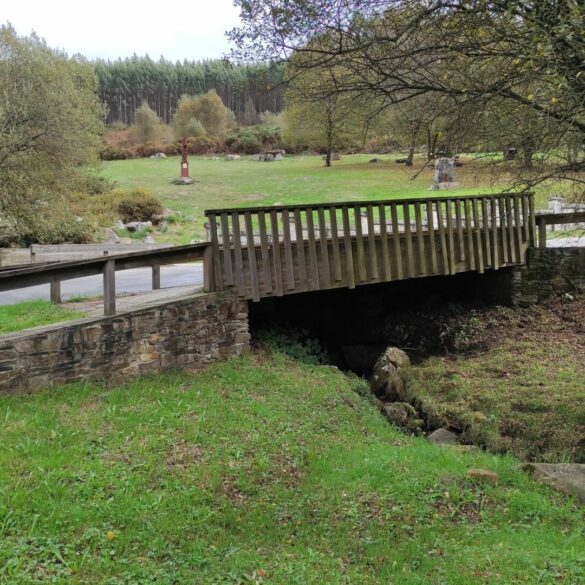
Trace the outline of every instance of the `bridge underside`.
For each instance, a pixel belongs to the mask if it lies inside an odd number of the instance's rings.
[[[433,276],[450,275],[473,271],[480,273],[525,263],[528,241],[524,229],[513,232],[498,227],[487,231],[472,230],[449,234],[443,233],[418,232],[409,236],[402,234],[397,238],[383,238],[380,234],[372,237],[321,240],[260,245],[249,248],[222,250],[218,257],[218,274],[223,275],[225,281],[216,288],[234,286],[241,297],[256,300],[266,297],[287,295],[311,291],[336,289]]]

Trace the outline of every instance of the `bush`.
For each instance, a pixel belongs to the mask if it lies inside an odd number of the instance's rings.
[[[100,158],[105,161],[134,159],[136,156],[134,151],[130,149],[111,145],[105,145],[100,152]]]
[[[283,140],[281,134],[280,128],[262,124],[243,128],[238,128],[229,133],[226,137],[226,144],[230,149],[231,152],[237,152],[245,154],[254,154],[264,150],[279,149],[283,148]]]
[[[188,144],[188,150],[190,154],[197,155],[206,155],[226,152],[227,149],[226,144],[221,138],[213,136],[207,135],[191,138],[190,137]]]
[[[120,190],[114,192],[115,208],[121,219],[126,223],[137,221],[143,222],[150,221],[154,224],[159,223],[164,210],[161,201],[151,192],[144,189],[132,189],[130,190]]]

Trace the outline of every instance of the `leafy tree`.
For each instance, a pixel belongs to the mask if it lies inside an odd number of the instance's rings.
[[[585,45],[582,32],[585,28],[585,10],[583,3],[569,0],[332,0],[326,3],[316,0],[235,0],[241,10],[242,26],[229,34],[237,44],[238,58],[286,60],[293,55],[302,54],[304,68],[332,70],[334,64],[343,64],[343,75],[336,76],[332,91],[365,95],[389,105],[395,105],[422,95],[445,96],[471,108],[479,115],[500,109],[519,122],[523,137],[518,137],[529,161],[536,144],[550,162],[530,178],[531,183],[557,177],[585,182],[580,173],[585,170],[585,149],[571,148],[570,160],[557,156],[568,149],[566,144],[585,143]],[[484,129],[491,140],[503,142],[507,139],[505,127],[495,124]],[[537,119],[539,139],[533,141],[531,123]],[[320,38],[318,46],[311,41]],[[542,129],[547,129],[543,140]]]
[[[178,138],[185,136],[190,136],[189,132],[194,129],[193,120],[198,121],[209,135],[223,136],[231,125],[232,127],[235,123],[235,119],[233,114],[225,105],[215,90],[211,90],[204,94],[195,96],[184,95],[180,99],[174,119],[175,133]]]
[[[0,27],[0,214],[23,239],[33,239],[45,230],[44,226],[60,197],[78,184],[80,175],[88,165],[96,164],[104,111],[96,95],[97,84],[92,66],[80,58],[69,58],[64,53],[50,49],[38,36],[19,37],[10,25]]]
[[[149,144],[154,144],[160,139],[163,129],[159,118],[145,101],[141,107],[136,110],[134,114],[134,124],[130,130],[130,134],[133,141],[145,147]]]

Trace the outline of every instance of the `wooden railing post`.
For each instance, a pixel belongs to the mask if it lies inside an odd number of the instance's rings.
[[[59,280],[55,280],[50,283],[50,298],[52,303],[56,304],[60,304],[62,299],[61,296],[61,283]]]
[[[204,283],[204,290],[208,292],[214,292],[214,279],[213,256],[213,251],[212,246],[208,246],[204,252],[203,261]]]
[[[537,217],[538,233],[538,248],[546,248],[547,230],[547,225],[546,221],[544,217]]]
[[[115,280],[115,260],[113,259],[107,261],[104,265],[103,272],[104,304],[104,313],[106,316],[115,315],[116,311]]]
[[[161,287],[161,268],[159,264],[156,264],[152,266],[152,289],[155,290],[159,290]]]

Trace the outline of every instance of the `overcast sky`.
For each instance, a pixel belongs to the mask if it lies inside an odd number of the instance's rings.
[[[134,0],[99,0],[94,2],[66,0],[4,0],[0,12],[1,23],[11,22],[19,34],[28,34],[33,30],[52,47],[65,49],[69,54],[80,53],[89,58],[114,58],[147,54],[156,61],[161,55],[170,60],[220,58],[230,47],[223,33],[237,25],[239,13],[230,0],[188,0],[181,2],[171,2],[163,0],[138,1]]]

